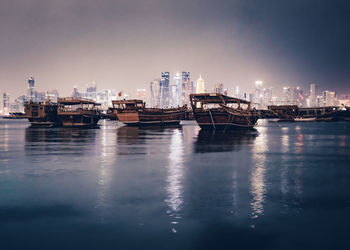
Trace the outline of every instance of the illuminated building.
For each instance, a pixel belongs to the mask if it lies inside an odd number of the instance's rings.
[[[33,77],[30,77],[28,80],[27,95],[27,99],[31,101],[35,101],[35,82]]]
[[[254,102],[255,106],[257,106],[257,108],[261,108],[262,96],[262,86],[263,82],[259,80],[260,81],[256,81],[255,84]]]
[[[160,97],[159,95],[160,101],[160,108],[165,108],[169,106],[169,91],[170,77],[170,73],[168,72],[163,72],[161,73],[160,84]]]
[[[3,92],[3,112],[4,114],[8,114],[10,111],[10,99],[9,95],[5,92],[4,94]]]
[[[169,104],[170,107],[175,107],[182,106],[182,86],[181,77],[179,73],[176,73],[174,77],[173,76],[173,81],[170,85],[170,88]]]
[[[264,88],[263,91],[262,106],[262,108],[267,108],[268,105],[271,105],[272,97],[272,88]]]
[[[336,95],[334,91],[330,91],[326,90],[327,91],[323,91],[323,106],[335,106],[337,105],[336,100]]]
[[[160,79],[154,79],[150,84],[150,106],[153,107],[160,107],[160,96],[161,90],[160,83]]]
[[[205,90],[205,83],[201,75],[200,75],[199,79],[197,81],[196,89],[196,93],[203,93],[207,92]]]
[[[186,104],[189,105],[190,105],[189,95],[195,92],[194,89],[193,82],[190,81],[190,72],[187,72],[183,71],[182,74],[182,105]]]
[[[318,90],[318,85],[316,84],[310,84],[310,88],[309,103],[309,107],[313,107],[318,106],[317,94]]]
[[[223,92],[223,84],[219,82],[215,84],[214,89],[214,93],[218,93],[222,94]]]
[[[290,105],[292,101],[292,96],[290,87],[284,87],[283,90],[283,101],[285,105]]]

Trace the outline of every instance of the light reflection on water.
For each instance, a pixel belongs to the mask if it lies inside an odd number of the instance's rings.
[[[96,208],[99,210],[101,223],[105,223],[106,219],[104,214],[104,210],[109,206],[108,198],[108,194],[112,180],[113,170],[113,163],[115,162],[116,154],[116,138],[108,133],[108,127],[106,124],[106,120],[102,121],[103,125],[99,134],[100,143],[98,143],[96,147],[96,151],[100,151],[100,164],[98,174],[98,184],[99,188],[97,194]]]
[[[258,218],[258,217],[263,214],[264,210],[264,202],[266,191],[265,177],[266,165],[266,153],[268,149],[267,142],[268,139],[265,134],[266,128],[258,128],[259,136],[255,139],[253,149],[254,154],[253,155],[253,163],[250,180],[251,185],[250,192],[252,196],[251,206],[252,212],[252,219]]]
[[[9,141],[8,132],[8,124],[4,123],[0,128],[2,133],[0,135],[0,163],[5,164],[8,162],[8,157],[7,159],[6,155],[8,151],[9,146],[8,145]],[[4,172],[6,170],[0,170],[0,174]]]
[[[167,198],[165,200],[169,208],[167,212],[173,219],[172,223],[173,227],[172,229],[175,234],[176,232],[175,226],[178,224],[178,219],[181,219],[180,214],[183,203],[183,180],[184,176],[183,159],[184,152],[183,141],[182,135],[180,130],[176,129],[173,132],[170,144],[169,162],[168,169],[167,185],[166,190],[168,194]]]
[[[247,249],[268,248],[273,244],[287,243],[278,249],[299,248],[294,242],[311,242],[306,249],[319,242],[309,235],[311,231],[316,235],[330,235],[342,244],[342,234],[350,221],[348,196],[350,198],[348,164],[350,160],[349,125],[338,123],[273,124],[262,121],[255,131],[246,132],[240,131],[221,133],[201,130],[193,123],[189,122],[181,128],[138,128],[120,127],[116,122],[102,121],[99,129],[35,129],[22,122],[0,121],[0,173],[7,171],[6,175],[0,174],[0,225],[0,231],[7,244],[13,236],[26,238],[32,231],[38,232],[43,249],[48,249],[56,237],[61,237],[56,249],[66,249],[69,243],[82,244],[83,248],[91,246],[91,236],[106,243],[108,247],[121,249],[129,248],[164,249],[170,246],[175,249],[183,249],[189,246],[206,249],[215,249],[219,241],[239,249],[244,245]],[[52,233],[48,224],[60,229],[60,234]],[[10,241],[21,249],[25,248],[23,243]],[[34,246],[27,237],[28,246]],[[77,240],[84,238],[85,242]]]

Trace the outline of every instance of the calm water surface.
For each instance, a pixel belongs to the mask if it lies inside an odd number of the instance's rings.
[[[162,129],[144,129],[121,127],[114,121],[101,121],[100,129],[65,129],[61,128],[41,129],[28,128],[28,121],[0,120],[0,249],[350,249],[350,123],[277,123],[261,121],[255,131],[220,134],[205,133],[193,122],[186,122],[183,127]]]

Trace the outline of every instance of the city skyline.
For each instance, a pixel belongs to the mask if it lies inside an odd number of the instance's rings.
[[[349,107],[350,99],[349,95],[343,93],[338,96],[334,89],[320,89],[318,84],[312,83],[308,91],[299,86],[284,86],[281,93],[261,80],[255,81],[254,87],[247,91],[243,89],[243,91],[238,84],[234,89],[229,89],[221,82],[217,82],[212,85],[205,82],[201,75],[197,80],[191,78],[191,72],[187,71],[179,72],[171,72],[165,71],[160,73],[160,77],[155,79],[149,83],[149,92],[145,88],[134,90],[131,92],[125,92],[121,89],[113,89],[99,88],[95,81],[85,85],[85,90],[74,85],[73,90],[69,97],[78,98],[90,99],[100,104],[104,110],[111,106],[113,100],[128,99],[139,99],[144,101],[148,107],[164,108],[173,107],[179,107],[184,105],[191,106],[189,98],[189,95],[193,93],[219,93],[250,101],[255,108],[260,109],[266,109],[271,105],[296,105],[300,107],[320,107],[344,105]],[[57,102],[58,97],[63,97],[56,89],[48,90],[40,90],[36,89],[36,79],[32,76],[27,79],[27,92],[13,99],[10,96],[7,92],[3,92],[2,104],[0,107],[0,113],[5,114],[12,112],[23,112],[25,101],[40,102],[48,100],[53,102]]]
[[[0,28],[2,32],[0,76],[1,92],[7,92],[13,97],[21,94],[23,90],[23,83],[31,74],[37,79],[37,89],[49,89],[58,88],[62,95],[70,95],[72,84],[81,87],[93,81],[108,89],[119,88],[129,92],[135,89],[143,88],[163,70],[174,72],[189,69],[193,76],[203,75],[207,83],[223,82],[228,89],[237,86],[243,88],[261,79],[276,89],[285,86],[301,85],[305,90],[310,83],[316,82],[322,88],[331,88],[340,91],[348,91],[349,67],[347,48],[349,41],[348,13],[350,5],[345,1],[332,1],[332,5],[325,1],[270,1],[262,3],[258,1],[193,1],[189,2],[155,1],[142,2],[136,1],[72,1],[48,2],[40,0],[32,1],[6,1],[2,4]]]

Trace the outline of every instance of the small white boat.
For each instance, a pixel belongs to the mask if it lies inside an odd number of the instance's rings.
[[[294,118],[294,121],[297,122],[307,122],[316,121],[316,117],[307,117],[309,118],[297,117],[299,118]]]

